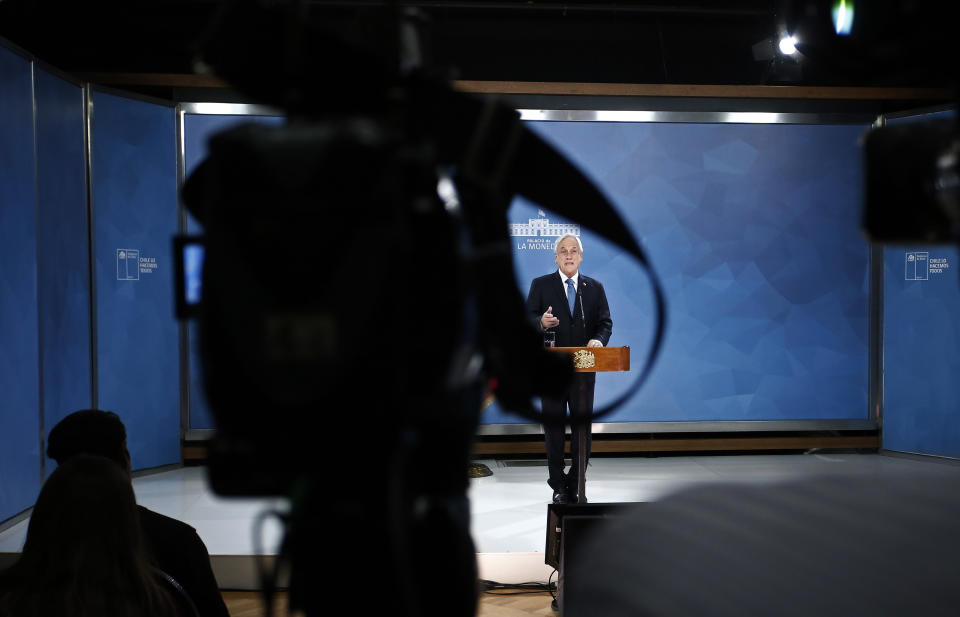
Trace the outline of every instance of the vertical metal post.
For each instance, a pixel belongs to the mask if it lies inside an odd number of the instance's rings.
[[[178,324],[179,388],[179,413],[181,452],[182,461],[182,445],[190,428],[190,341],[189,324],[181,320]],[[177,193],[178,232],[182,235],[187,233],[186,211],[179,195],[185,181],[185,141],[184,122],[185,112],[179,103],[176,108],[176,119],[177,159],[176,163],[177,173]],[[174,285],[182,285],[184,281],[175,281]]]
[[[871,243],[869,250],[868,331],[868,395],[869,415],[875,422],[881,433],[881,448],[882,446],[882,435],[884,400],[884,292],[885,250],[883,246]],[[885,118],[881,115],[873,123],[873,127],[882,127],[885,123]]]
[[[83,89],[85,165],[87,191],[89,282],[90,354],[91,408],[99,408],[98,383],[97,311],[96,292],[96,270],[95,215],[93,180],[92,142],[93,118],[93,102],[91,86],[88,82]]]

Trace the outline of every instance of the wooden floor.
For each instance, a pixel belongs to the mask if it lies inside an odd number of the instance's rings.
[[[478,617],[522,617],[534,615],[542,616],[549,615],[558,615],[550,607],[552,598],[549,592],[527,593],[519,594],[508,592],[491,592],[481,594]]]
[[[557,615],[549,608],[552,598],[548,592],[516,594],[508,591],[485,593],[481,595],[478,617],[510,617],[547,616]],[[262,597],[257,592],[222,592],[231,617],[263,617],[265,614]],[[286,596],[282,593],[275,604],[274,617],[286,617]]]
[[[235,591],[223,591],[222,594],[231,617],[262,617],[266,614],[264,608],[263,597],[257,592]],[[279,594],[274,605],[274,615],[277,617],[286,616],[286,594]]]

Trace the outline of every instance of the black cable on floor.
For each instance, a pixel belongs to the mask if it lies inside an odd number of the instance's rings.
[[[481,579],[480,584],[483,592],[498,595],[515,595],[532,594],[548,592],[553,595],[555,591],[555,584],[548,581],[547,583],[533,582],[507,584],[489,580]]]

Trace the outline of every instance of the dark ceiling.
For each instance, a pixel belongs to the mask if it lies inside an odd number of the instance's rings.
[[[830,2],[817,0],[758,0],[659,2],[636,0],[613,2],[540,2],[535,0],[382,2],[365,1],[223,2],[212,0],[132,0],[121,3],[51,3],[40,0],[0,0],[0,35],[47,63],[69,73],[193,73],[206,43],[228,36],[238,48],[235,58],[257,55],[280,73],[292,54],[287,71],[308,72],[317,79],[335,79],[344,72],[365,73],[369,67],[352,61],[354,50],[366,50],[386,62],[395,47],[390,22],[395,4],[416,8],[423,17],[423,32],[432,65],[445,76],[466,80],[590,82],[598,83],[942,87],[956,83],[957,65],[948,46],[956,22],[942,11],[947,3],[882,0],[859,3],[852,36],[842,38],[827,30]],[[799,59],[775,56],[757,59],[754,46],[788,27],[801,37]],[[297,38],[342,40],[346,47],[287,45]],[[257,4],[266,7],[259,15],[245,14],[235,7]],[[309,47],[311,62],[303,62],[304,48]]]

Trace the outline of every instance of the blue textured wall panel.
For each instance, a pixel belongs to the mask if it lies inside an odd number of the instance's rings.
[[[646,250],[666,290],[669,318],[664,347],[650,380],[641,392],[604,422],[867,419],[868,349],[868,245],[860,231],[861,160],[857,141],[865,126],[534,122],[529,124],[577,163],[608,195]],[[631,346],[633,373],[602,373],[597,380],[596,404],[603,405],[621,394],[643,364],[653,331],[651,295],[645,273],[618,250],[585,229],[582,272],[605,285],[614,324],[610,346]],[[518,283],[525,296],[534,277],[556,270],[551,243],[516,235],[513,239]],[[531,218],[559,219],[547,210],[517,199],[509,213],[509,223],[525,223]],[[526,422],[493,406],[482,412],[483,423]]]
[[[37,304],[35,183],[34,168],[34,130],[31,65],[28,61],[0,47],[0,521],[33,505],[41,483],[40,418]]]
[[[170,246],[177,229],[176,141],[174,109],[97,92],[93,101],[92,171],[98,389],[100,407],[117,412],[126,424],[134,469],[180,462],[179,417],[178,341],[173,298],[173,270]]]
[[[884,308],[884,401],[882,446],[891,450],[960,458],[960,331],[956,319],[960,312],[960,255],[955,248],[939,246],[890,247],[885,250]],[[889,121],[894,124],[955,116],[954,112],[941,112]]]
[[[885,347],[883,447],[890,450],[955,457],[960,457],[960,331],[956,320],[960,312],[960,255],[954,247],[929,247],[889,248],[885,249],[884,349]],[[926,265],[917,266],[918,256]]]
[[[187,177],[208,154],[208,139],[218,132],[239,124],[248,123],[281,124],[285,118],[272,116],[246,116],[202,114],[185,114],[183,135],[184,143],[185,169]],[[208,405],[204,391],[199,352],[198,332],[195,322],[190,322],[189,327],[190,353],[190,402],[189,429],[215,429],[215,422]],[[188,213],[187,222],[187,234],[202,234],[202,226]]]
[[[89,247],[84,139],[83,94],[80,87],[39,69],[36,75],[37,122],[38,260],[38,277],[43,386],[43,420],[46,433],[69,412],[91,406]],[[55,466],[51,461],[47,466],[49,471]]]

